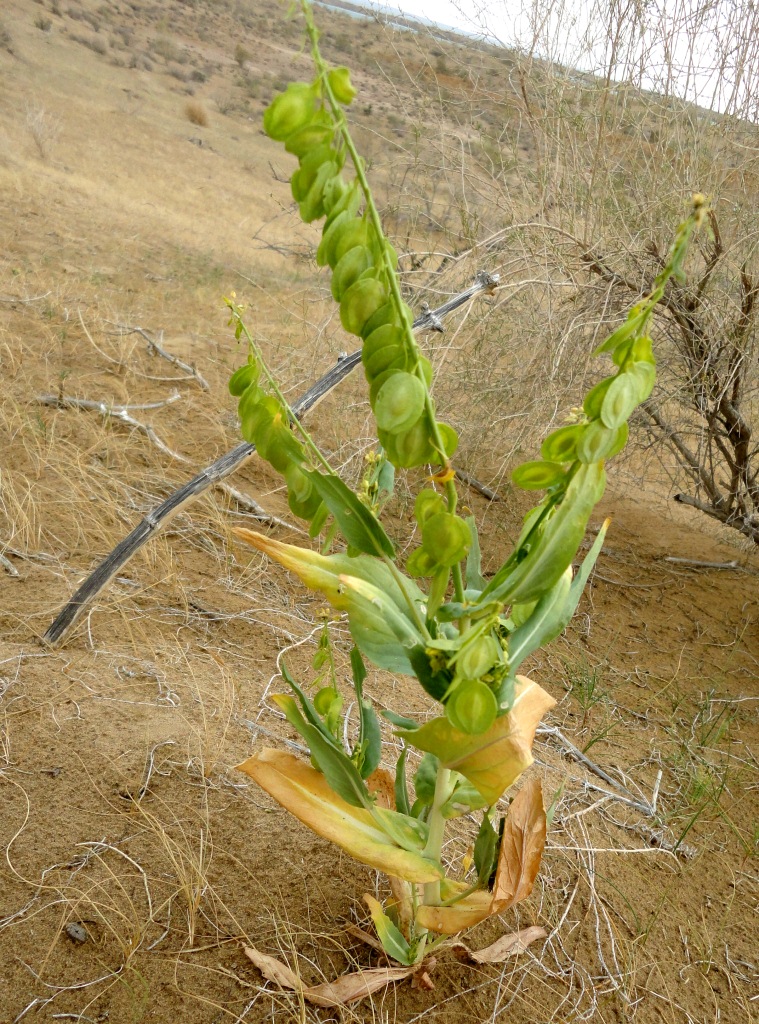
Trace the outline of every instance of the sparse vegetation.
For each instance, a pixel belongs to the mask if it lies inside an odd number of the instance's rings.
[[[199,101],[188,101],[185,106],[185,114],[187,118],[192,124],[203,127],[207,126],[209,122],[208,114],[206,108]]]

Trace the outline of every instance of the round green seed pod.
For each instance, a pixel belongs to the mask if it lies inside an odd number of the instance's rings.
[[[416,520],[420,527],[423,526],[425,521],[432,516],[445,512],[447,508],[444,498],[437,492],[431,489],[424,489],[419,492],[415,501],[415,505],[414,512]]]
[[[245,409],[244,414],[241,414],[241,432],[244,439],[258,448],[261,442],[265,447],[266,433],[270,430],[275,418],[281,411],[280,403],[271,396],[265,395]],[[246,399],[244,394],[241,403]]]
[[[576,424],[562,427],[551,433],[544,441],[541,447],[541,457],[548,462],[560,463],[574,461],[576,457],[576,447],[584,428],[583,424]]]
[[[345,105],[350,105],[355,97],[356,93],[356,88],[351,84],[350,72],[347,67],[338,67],[329,71],[328,76],[328,80],[330,88],[336,100]]]
[[[229,391],[232,396],[239,397],[244,393],[251,384],[256,384],[258,380],[260,372],[260,368],[255,360],[247,363],[234,372],[230,378],[228,385]]]
[[[471,546],[471,532],[467,523],[457,515],[446,512],[441,512],[427,518],[422,527],[422,547],[435,561],[440,567],[451,567],[467,555]]]
[[[323,197],[326,184],[339,173],[336,163],[332,162],[322,163],[317,172],[315,178],[305,198],[299,205],[300,214],[303,221],[309,223],[324,216],[324,210]]]
[[[303,158],[312,150],[330,142],[334,135],[335,129],[329,114],[323,110],[312,117],[310,121],[288,136],[285,142],[285,150],[299,158]]]
[[[342,164],[337,151],[331,145],[325,144],[311,151],[300,161],[300,165],[291,178],[291,190],[294,200],[299,203],[304,200],[315,180],[320,167],[325,164],[334,163],[339,171]]]
[[[384,372],[393,369],[401,371],[408,371],[412,365],[405,347],[401,344],[394,345],[390,344],[375,351],[365,362],[365,371],[367,379],[370,383]]]
[[[238,405],[238,415],[241,420],[247,418],[252,410],[264,397],[265,393],[259,386],[257,381],[252,381],[239,398]]]
[[[627,420],[639,402],[639,381],[632,373],[624,372],[618,374],[612,381],[603,399],[600,418],[605,426],[614,430]]]
[[[260,454],[279,472],[283,473],[292,464],[301,464],[305,458],[303,446],[284,422],[275,419],[270,430],[267,431],[265,444],[263,448],[259,448]]]
[[[407,572],[414,578],[433,576],[437,568],[435,561],[421,548],[416,548],[411,554],[407,560],[406,565]]]
[[[608,390],[615,378],[609,377],[601,381],[588,392],[583,403],[583,410],[590,419],[595,419],[600,418],[603,401]]]
[[[438,421],[437,426],[443,443],[445,456],[448,458],[452,457],[458,446],[459,439],[456,430],[448,424],[443,422]]]
[[[373,278],[364,278],[354,283],[343,295],[340,305],[340,317],[342,325],[347,332],[356,335],[360,335],[362,329],[371,316],[387,301],[388,294],[386,286],[381,282]]]
[[[500,648],[494,637],[490,635],[482,636],[466,647],[459,657],[456,662],[456,673],[464,679],[479,679],[493,668],[500,656]]]
[[[332,251],[332,257],[335,262],[330,264],[334,269],[341,258],[351,249],[357,246],[368,247],[370,235],[370,223],[364,218],[358,218],[354,217],[345,227],[336,239]],[[371,249],[368,253],[371,257]]]
[[[407,431],[395,436],[395,449],[397,460],[394,464],[401,468],[411,468],[428,464],[440,464],[440,458],[434,447],[432,440],[432,429],[426,410],[417,422]]]
[[[511,475],[514,483],[523,489],[532,490],[547,489],[559,482],[565,477],[565,468],[561,463],[541,461],[531,461],[522,464],[514,469]]]
[[[339,302],[347,289],[359,279],[364,272],[373,266],[371,253],[366,247],[358,245],[347,251],[335,266],[331,284],[331,290],[334,299]]]
[[[340,213],[347,212],[352,219],[356,216],[363,200],[363,194],[357,181],[355,180],[350,183],[343,182],[340,186],[333,186],[340,192],[334,196],[334,202],[329,189],[325,189],[325,207],[330,210],[324,226],[324,233],[330,227],[333,221]]]
[[[627,422],[622,423],[619,428],[611,429],[605,427],[601,420],[595,420],[584,426],[582,435],[577,445],[577,459],[584,464],[588,464],[609,458],[618,453],[625,445],[629,432],[629,428]]]
[[[470,735],[482,735],[493,725],[497,716],[498,708],[497,700],[492,690],[482,681],[474,679],[463,682],[457,686],[445,704],[446,716],[453,727]]]
[[[339,201],[349,192],[350,186],[340,174],[331,179],[325,186],[324,195],[324,208],[329,220]]]
[[[334,267],[337,262],[334,258],[333,250],[340,233],[355,219],[353,214],[346,210],[342,210],[333,217],[324,228],[321,241],[317,251],[316,259],[317,265],[322,267],[328,265]]]
[[[419,378],[409,373],[401,371],[390,376],[380,389],[374,402],[373,409],[378,428],[392,434],[402,433],[414,424],[420,417],[424,409],[426,394],[426,389]]]
[[[290,83],[284,93],[277,96],[265,110],[263,120],[264,130],[269,137],[278,141],[283,141],[310,121],[316,111],[316,95],[311,85],[304,83]]]
[[[395,305],[392,301],[389,301],[379,308],[364,326],[362,333],[362,337],[367,341],[377,329],[383,326],[389,325],[400,329],[400,320]]]

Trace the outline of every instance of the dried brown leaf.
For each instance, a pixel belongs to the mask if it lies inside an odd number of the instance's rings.
[[[489,946],[477,951],[472,951],[464,942],[457,942],[451,946],[452,951],[459,960],[474,963],[500,963],[513,956],[523,951],[533,942],[546,937],[547,933],[541,926],[533,926],[505,935]]]
[[[335,1008],[366,997],[393,983],[406,979],[417,969],[413,967],[395,968],[379,968],[347,974],[332,982],[326,982],[316,986],[305,986],[297,974],[285,964],[275,958],[263,953],[252,947],[244,947],[244,953],[266,978],[283,988],[297,992],[309,1003],[326,1008]]]
[[[524,785],[511,804],[506,818],[493,891],[494,912],[499,913],[530,896],[539,869],[546,839],[546,818],[543,802],[541,782],[537,779],[531,779]]]

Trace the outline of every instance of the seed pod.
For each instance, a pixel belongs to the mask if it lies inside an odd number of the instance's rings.
[[[435,561],[439,566],[450,568],[466,556],[471,546],[471,532],[467,523],[457,515],[447,512],[440,512],[426,519],[422,527],[422,547]]]
[[[371,254],[365,246],[355,246],[346,252],[335,267],[331,284],[331,290],[334,299],[339,302],[347,289],[359,279],[363,273],[373,265]]]
[[[590,419],[596,419],[600,417],[601,413],[602,404],[608,390],[615,378],[609,377],[602,380],[589,391],[586,396],[583,403],[583,410]]]
[[[442,496],[437,492],[431,489],[424,489],[419,492],[415,501],[415,507],[414,512],[418,525],[422,527],[425,521],[432,516],[445,512],[447,508],[446,503]]]
[[[312,86],[305,83],[290,83],[284,93],[277,96],[265,110],[263,120],[264,130],[269,137],[278,141],[283,141],[310,121],[316,111],[316,97]]]
[[[328,163],[334,163],[338,171],[342,165],[340,154],[330,145],[325,144],[312,150],[301,160],[299,169],[294,173],[291,179],[291,190],[294,200],[299,203],[304,200],[315,180],[321,166]],[[337,175],[337,170],[333,176]]]
[[[262,447],[257,446],[261,455],[279,472],[283,473],[292,464],[301,464],[305,458],[304,450],[302,445],[282,419],[275,417],[270,428],[266,432],[265,442]]]
[[[373,409],[378,428],[392,434],[402,433],[414,424],[420,417],[425,406],[426,390],[419,378],[407,372],[399,372],[391,375],[379,390]]]
[[[551,488],[565,477],[565,468],[561,463],[542,461],[531,461],[522,464],[514,469],[511,475],[514,483],[521,488],[529,490],[537,490]]]
[[[350,105],[356,94],[356,90],[351,82],[349,69],[345,67],[338,67],[329,71],[328,76],[328,80],[330,88],[336,100],[345,105]]]
[[[639,387],[637,378],[632,374],[625,372],[619,374],[614,378],[605,395],[601,407],[601,419],[605,426],[611,429],[615,429],[625,423],[638,404]]]
[[[387,301],[387,289],[384,283],[372,278],[365,278],[354,283],[343,295],[340,305],[340,319],[345,330],[352,334],[360,335],[362,329],[371,316]]]
[[[342,257],[352,248],[356,246],[368,247],[370,236],[373,232],[368,221],[364,218],[353,218],[337,236],[332,251],[332,256],[334,263],[329,264],[334,268]]]
[[[258,385],[257,381],[252,381],[241,395],[238,402],[238,415],[242,421],[249,416],[253,408],[265,397],[265,393]]]
[[[405,433],[394,435],[384,431],[378,430],[378,439],[385,450],[391,463],[398,468],[411,468],[429,463],[438,463],[439,458],[431,442],[431,430],[426,410],[417,422]]]
[[[443,422],[438,421],[437,425],[443,444],[445,457],[449,458],[452,457],[458,446],[459,439],[456,430],[448,424]]]
[[[575,453],[578,440],[584,429],[582,423],[563,427],[553,432],[546,438],[541,447],[541,457],[548,462],[561,463],[574,461],[576,457]]]
[[[341,175],[337,175],[325,185],[324,194],[324,206],[328,220],[332,215],[341,199],[350,191],[350,186]]]
[[[409,357],[404,344],[388,344],[376,350],[365,362],[365,369],[367,380],[371,383],[379,376],[389,370],[410,371],[413,362]],[[393,327],[388,329],[395,330]]]
[[[330,161],[321,165],[318,170],[314,180],[305,198],[299,205],[300,214],[303,221],[309,223],[324,216],[323,194],[326,184],[339,173],[336,163]]]
[[[254,403],[249,403],[241,414],[241,433],[245,440],[258,446],[262,440],[265,446],[266,432],[271,429],[274,418],[282,410],[279,402],[272,396],[265,395]],[[241,406],[246,398],[244,394],[240,402]]]
[[[321,500],[312,483],[298,466],[290,463],[283,472],[288,488],[288,504],[293,514],[300,518],[310,521],[315,518],[322,504]]]
[[[231,395],[239,397],[246,391],[250,384],[257,383],[260,371],[257,361],[248,362],[233,373],[229,381],[228,387]]]
[[[656,376],[656,371],[655,364],[648,361],[641,360],[632,363],[627,366],[625,372],[633,377],[637,383],[637,396],[639,404],[644,402],[649,397],[654,387]]]
[[[285,142],[285,150],[299,158],[303,158],[312,150],[330,142],[334,136],[335,128],[330,116],[325,110],[321,110],[312,117],[310,121],[288,136]]]
[[[347,210],[342,210],[333,216],[324,227],[321,241],[317,250],[316,259],[317,265],[321,267],[328,265],[334,267],[337,261],[333,259],[332,250],[340,233],[355,217]]]
[[[323,229],[323,233],[331,226],[333,221],[340,213],[347,212],[351,219],[356,216],[363,200],[363,194],[357,181],[355,180],[350,183],[343,182],[341,186],[333,186],[339,189],[340,194],[335,196],[333,203],[329,188],[325,190],[325,208],[329,205],[329,214]],[[326,262],[319,265],[326,265]]]
[[[406,570],[411,576],[416,578],[426,576],[432,576],[438,567],[434,559],[426,552],[421,548],[417,548],[411,554],[407,560],[406,565]]]
[[[500,656],[500,646],[492,635],[484,635],[465,647],[456,662],[456,674],[465,679],[479,679],[484,675],[496,664]]]
[[[362,337],[367,341],[377,329],[383,326],[389,325],[399,328],[401,327],[399,315],[393,302],[388,301],[371,317],[364,326],[362,333]]]
[[[498,706],[496,698],[492,690],[480,680],[472,679],[464,682],[457,686],[445,704],[446,717],[454,728],[471,735],[482,735],[493,725],[497,716]]]
[[[622,423],[618,428],[612,430],[604,426],[601,420],[596,420],[584,426],[582,435],[577,445],[577,458],[581,463],[588,464],[610,458],[621,450],[626,443],[630,431],[627,422]]]

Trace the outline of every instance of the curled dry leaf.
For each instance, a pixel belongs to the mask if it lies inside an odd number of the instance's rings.
[[[493,891],[478,890],[450,906],[422,906],[417,909],[417,920],[422,926],[439,933],[452,935],[471,927],[491,915],[500,913],[529,896],[539,869],[546,838],[546,820],[540,780],[529,780],[512,801],[505,823]],[[450,899],[465,888],[464,883],[444,883],[441,894]]]
[[[285,989],[294,991],[311,1004],[326,1008],[333,1008],[345,1005],[366,997],[396,982],[410,977],[416,968],[379,968],[347,974],[338,979],[315,986],[305,986],[297,974],[280,961],[251,947],[244,947],[245,954],[261,972],[265,978]]]
[[[547,933],[541,926],[532,926],[516,932],[505,935],[492,944],[478,951],[473,951],[463,942],[454,943],[450,948],[456,957],[460,960],[472,963],[502,963],[508,958],[522,952],[533,942],[546,937]]]

